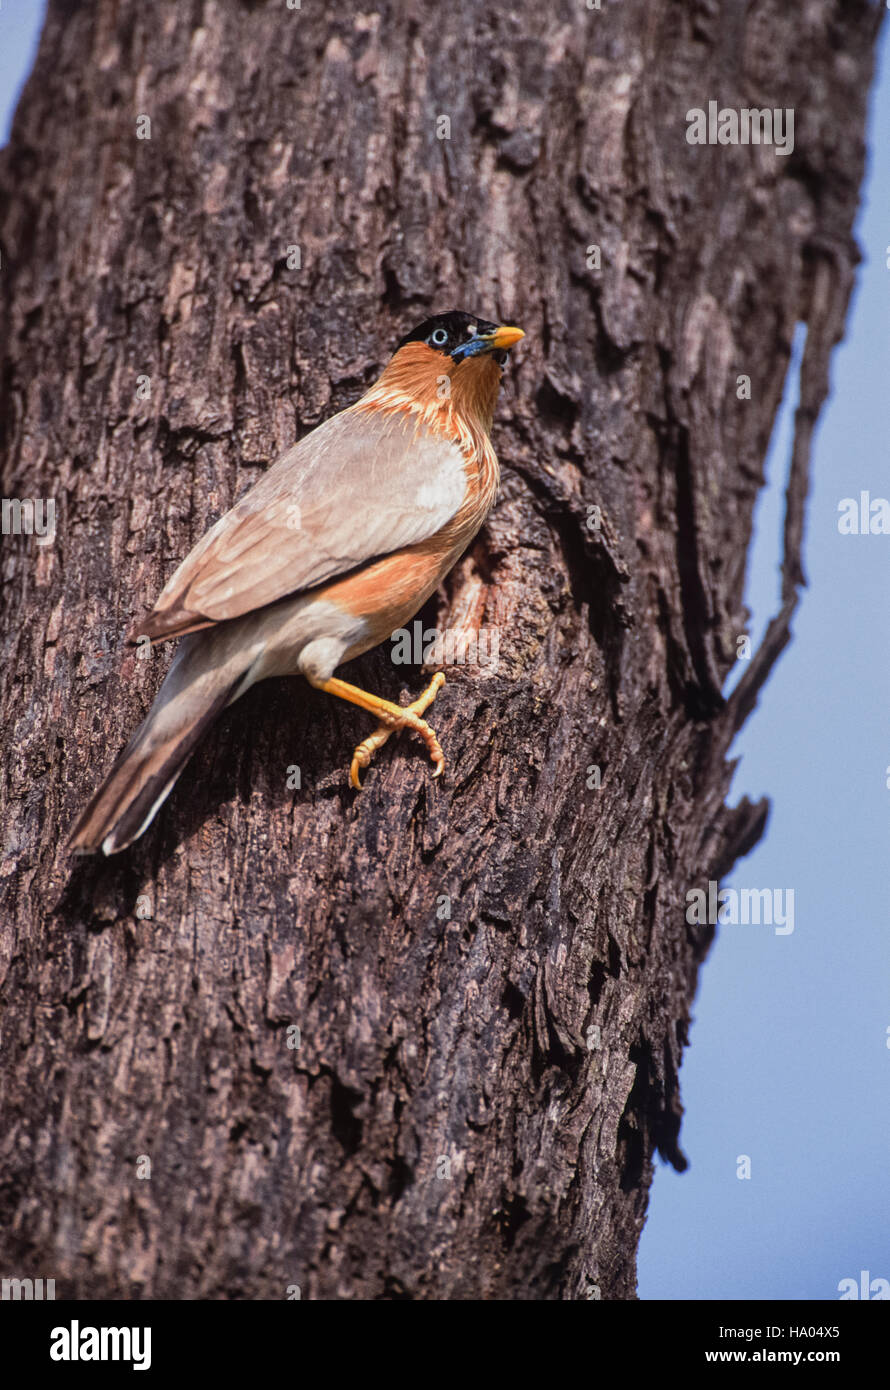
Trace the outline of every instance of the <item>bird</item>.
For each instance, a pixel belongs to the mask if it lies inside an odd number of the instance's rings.
[[[348,781],[360,790],[362,772],[394,731],[410,729],[424,741],[437,778],[444,767],[444,751],[423,716],[445,682],[438,671],[418,698],[405,707],[335,677],[336,668],[378,645],[416,614],[476,535],[493,505],[499,484],[499,464],[490,436],[507,352],[526,335],[521,329],[455,310],[428,318],[403,337],[377,379],[356,402],[323,422],[282,453],[252,488],[209,529],[167,582],[150,613],[128,634],[130,643],[182,640],[149,712],[75,823],[67,839],[70,852],[112,855],[126,849],[146,831],[210,724],[254,684],[269,677],[301,675],[313,686],[377,716],[377,727],[353,752]]]

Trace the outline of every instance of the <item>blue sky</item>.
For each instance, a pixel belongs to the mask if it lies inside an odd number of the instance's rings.
[[[769,795],[774,805],[765,841],[736,869],[724,886],[794,890],[794,932],[778,936],[765,927],[723,926],[704,969],[680,1081],[686,1113],[681,1139],[692,1166],[684,1175],[658,1168],[639,1260],[639,1294],[646,1299],[836,1299],[842,1278],[890,1277],[890,1219],[885,1191],[890,1139],[890,896],[888,840],[890,801],[890,609],[887,581],[890,536],[839,534],[838,503],[845,497],[890,496],[888,468],[890,157],[874,133],[890,130],[890,91],[886,31],[869,122],[870,163],[856,232],[864,254],[845,340],[832,359],[832,393],[816,436],[805,557],[809,584],[795,621],[793,638],[737,745],[741,759],[731,797]],[[757,636],[777,608],[782,502],[797,381],[793,368],[772,443],[749,572],[748,599]],[[11,115],[33,57],[43,6],[12,2],[0,7],[0,140],[7,141]],[[750,1159],[750,1179],[736,1176],[742,1155]]]
[[[890,885],[888,839],[890,800],[890,609],[887,578],[890,536],[839,534],[838,503],[861,492],[890,498],[888,459],[890,170],[886,143],[874,137],[890,128],[886,25],[869,120],[869,167],[855,233],[864,255],[845,335],[832,360],[832,391],[815,438],[805,552],[808,585],[794,622],[794,635],[734,750],[741,758],[730,798],[769,796],[773,806],[765,839],[725,882],[728,887],[795,889],[795,930],[781,937],[760,926],[723,926],[702,975],[680,1084],[686,1112],[681,1140],[692,1167],[684,1175],[658,1168],[638,1260],[641,1298],[836,1299],[843,1278],[890,1277],[890,1218],[886,1190],[890,1132]],[[795,361],[767,461],[768,486],[759,502],[747,593],[757,636],[777,609],[783,501],[797,393]],[[739,1155],[750,1157],[750,1180],[737,1177]]]

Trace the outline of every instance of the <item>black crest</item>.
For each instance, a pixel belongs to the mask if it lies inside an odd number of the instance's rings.
[[[465,311],[453,311],[429,318],[420,324],[401,339],[397,346],[396,351],[407,343],[420,341],[449,356],[477,334],[494,332],[498,325]]]

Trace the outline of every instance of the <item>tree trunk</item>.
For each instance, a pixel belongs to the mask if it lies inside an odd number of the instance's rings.
[[[723,875],[763,832],[767,804],[728,806],[729,748],[786,640],[799,589],[809,446],[858,261],[852,236],[878,12],[868,3],[580,3],[436,6],[383,3],[377,12],[265,3],[148,6],[129,0],[53,4],[0,170],[4,497],[55,500],[55,539],[4,535],[2,1102],[0,1113],[0,1270],[55,1279],[59,1297],[302,1298],[631,1298],[655,1149],[680,1167],[678,1073],[696,978],[714,929],[686,923],[686,893]],[[346,784],[349,756],[372,722],[293,678],[256,687],[213,728],[147,836],[119,859],[70,863],[60,844],[75,814],[147,709],[169,660],[168,647],[141,661],[122,640],[190,548],[287,443],[358,397],[408,327],[450,307],[519,323],[529,335],[508,365],[495,428],[503,485],[488,526],[420,617],[424,628],[498,635],[498,662],[452,665],[431,716],[449,762],[436,784],[421,746],[404,736],[379,753],[358,796]],[[798,320],[808,326],[788,487],[781,609],[729,700],[722,697],[747,628],[742,589],[753,511]],[[687,111],[718,107],[794,108],[794,147],[688,143]],[[418,694],[425,675],[379,648],[341,674],[383,695]]]

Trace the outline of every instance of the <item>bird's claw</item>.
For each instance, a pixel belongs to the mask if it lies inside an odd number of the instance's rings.
[[[377,729],[356,747],[350,766],[350,785],[356,789],[361,789],[360,771],[368,766],[374,753],[387,742],[391,734],[406,728],[416,733],[423,739],[434,767],[432,776],[434,780],[441,775],[445,762],[444,754],[435,732],[425,720],[420,717],[434,700],[436,695],[445,683],[445,676],[440,672],[435,675],[429,685],[416,700],[397,713],[387,714],[378,725]]]
[[[354,752],[350,768],[350,784],[357,790],[361,790],[360,769],[367,768],[375,751],[385,743],[392,731],[392,727],[381,723],[376,731],[358,745]]]

